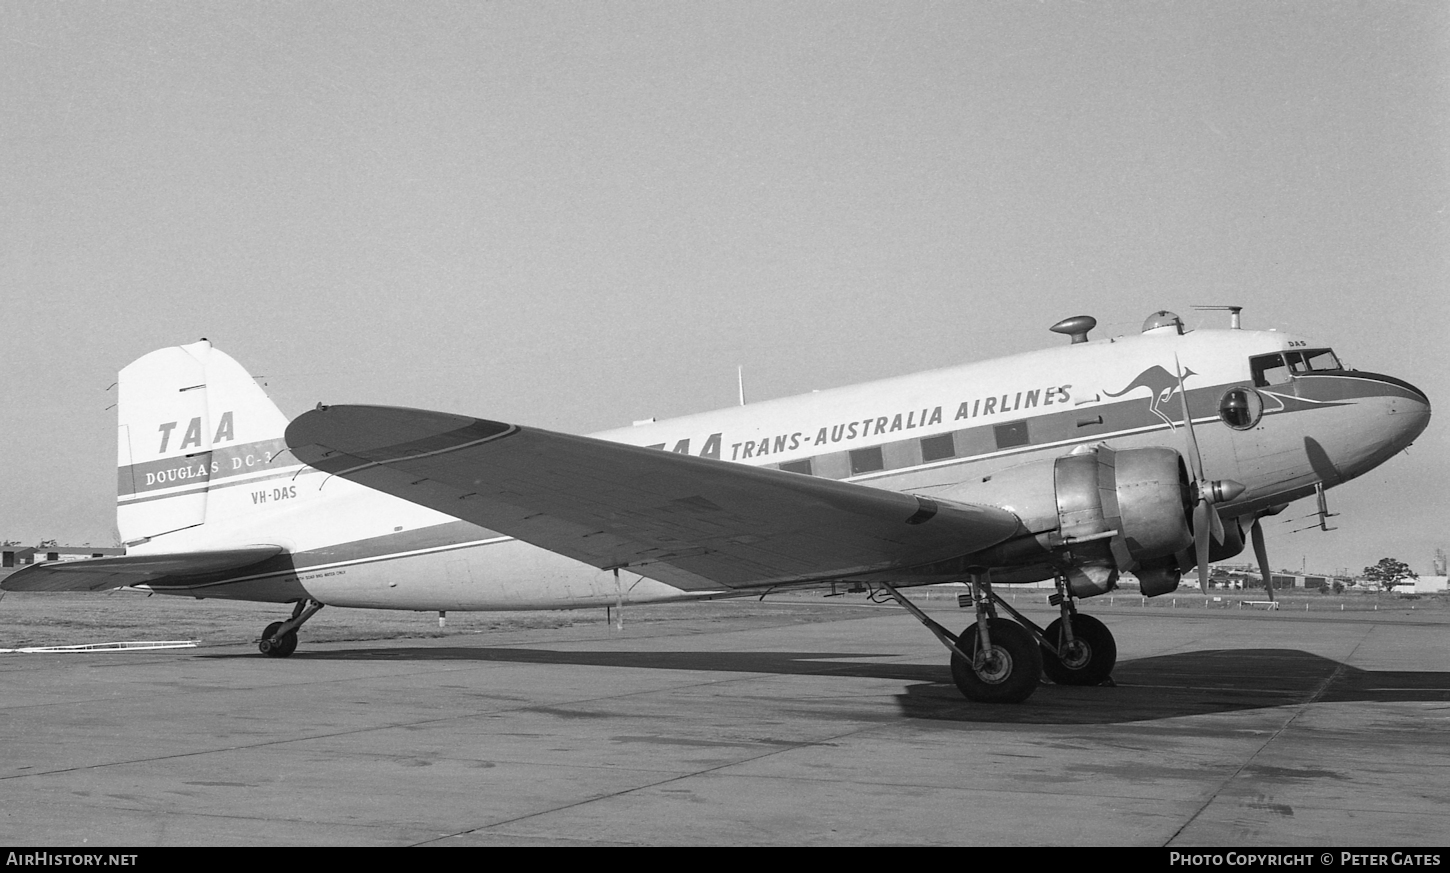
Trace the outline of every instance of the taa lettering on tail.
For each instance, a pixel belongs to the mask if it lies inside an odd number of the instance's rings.
[[[202,438],[201,421],[200,417],[194,417],[190,421],[177,450],[183,450],[189,447],[200,447]],[[226,411],[221,415],[212,443],[234,440],[233,411]],[[165,453],[172,433],[179,423],[177,420],[160,424],[158,430],[162,436],[158,453]]]

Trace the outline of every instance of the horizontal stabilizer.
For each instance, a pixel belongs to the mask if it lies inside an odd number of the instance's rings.
[[[288,426],[285,438],[295,457],[311,466],[604,569],[623,567],[685,590],[814,582],[903,569],[969,554],[1004,541],[1020,528],[1016,516],[1002,509],[940,501],[872,487],[449,414],[388,407],[332,406],[305,413]]]
[[[0,582],[0,591],[96,591],[151,583],[163,580],[172,584],[183,584],[190,579],[202,579],[252,566],[282,553],[283,547],[275,545],[253,545],[233,549],[163,554],[132,555],[69,561],[50,561],[23,568]]]

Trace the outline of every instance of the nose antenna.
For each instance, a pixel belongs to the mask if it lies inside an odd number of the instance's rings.
[[[1230,314],[1230,329],[1237,330],[1242,329],[1240,311],[1245,307],[1236,305],[1207,305],[1197,306],[1191,307],[1195,310],[1200,311],[1228,311]]]

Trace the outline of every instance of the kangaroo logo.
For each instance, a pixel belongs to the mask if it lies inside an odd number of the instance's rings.
[[[1176,422],[1165,413],[1165,407],[1179,389],[1180,383],[1178,377],[1160,365],[1155,365],[1141,373],[1126,387],[1118,392],[1103,392],[1106,396],[1113,397],[1122,396],[1138,388],[1146,388],[1150,391],[1149,410],[1176,431]],[[1190,369],[1183,368],[1183,382],[1196,373]]]

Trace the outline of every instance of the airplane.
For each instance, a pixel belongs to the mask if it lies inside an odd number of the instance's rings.
[[[1332,349],[1291,333],[1242,329],[1235,306],[1230,328],[1189,330],[1171,311],[1153,313],[1137,336],[1089,340],[1095,319],[1076,315],[1050,327],[1071,341],[1023,354],[579,436],[457,414],[389,407],[320,404],[289,423],[243,367],[205,340],[146,354],[119,372],[117,521],[126,556],[33,564],[0,583],[8,591],[139,589],[160,593],[293,604],[291,616],[264,628],[258,650],[275,658],[293,654],[301,626],[325,605],[421,611],[563,609],[693,600],[850,583],[898,601],[949,650],[952,680],[974,702],[1021,702],[1046,678],[1063,685],[1103,685],[1116,663],[1116,641],[1104,623],[1078,610],[1078,601],[1108,593],[1129,573],[1149,598],[1175,591],[1191,567],[1206,593],[1210,563],[1237,555],[1251,541],[1270,596],[1272,584],[1260,521],[1298,499],[1322,494],[1386,462],[1427,428],[1431,408],[1425,393],[1399,378],[1346,368]],[[929,618],[901,589],[948,582],[966,583],[976,617],[959,635]],[[1012,607],[996,586],[1054,580],[1059,618],[1043,629]]]

